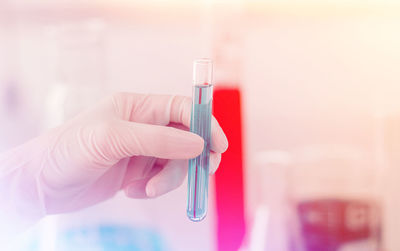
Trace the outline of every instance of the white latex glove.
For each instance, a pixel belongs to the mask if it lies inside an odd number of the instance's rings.
[[[196,157],[203,151],[204,141],[200,136],[187,131],[190,124],[191,98],[176,96],[147,95],[119,93],[73,119],[41,136],[0,156],[0,223],[4,229],[4,223],[20,228],[39,219],[45,215],[69,212],[90,206],[105,200],[115,195],[122,188],[128,197],[137,198],[155,197],[166,193],[181,185],[187,173],[188,159]],[[221,153],[227,149],[229,143],[217,122],[213,117],[210,165],[211,172],[215,172],[221,159]]]

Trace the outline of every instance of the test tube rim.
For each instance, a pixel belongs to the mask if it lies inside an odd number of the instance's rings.
[[[212,59],[208,58],[199,58],[195,60],[194,59],[194,64],[211,64],[213,63]]]
[[[193,67],[193,85],[195,86],[212,85],[213,79],[212,80],[213,70],[213,63],[212,59],[208,58],[201,58],[194,60]],[[201,69],[203,70],[202,74],[206,75],[205,76],[200,82],[199,79],[199,73],[201,72],[200,68]]]

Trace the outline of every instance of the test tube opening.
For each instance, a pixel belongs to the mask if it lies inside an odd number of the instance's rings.
[[[212,84],[213,64],[211,59],[206,58],[202,58],[194,61],[193,70],[193,84],[196,85],[210,85]]]

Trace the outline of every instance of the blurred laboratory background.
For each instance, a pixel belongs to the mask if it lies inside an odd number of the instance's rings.
[[[12,248],[20,251],[105,250],[165,250],[320,251],[396,251],[400,250],[400,138],[400,2],[395,0],[296,0],[146,0],[83,1],[73,0],[1,0],[0,8],[0,152],[12,148],[67,120],[104,97],[118,91],[147,93],[191,95],[192,63],[195,58],[209,57],[215,61],[214,113],[228,137],[230,148],[223,156],[220,169],[211,179],[209,212],[205,220],[199,223],[190,222],[186,216],[187,184],[157,199],[147,200],[128,199],[122,193],[108,201],[75,213],[47,217],[26,233]]]

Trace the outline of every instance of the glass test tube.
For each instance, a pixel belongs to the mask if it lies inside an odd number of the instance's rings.
[[[187,214],[190,220],[195,221],[201,221],[205,217],[207,212],[208,198],[209,161],[210,152],[211,134],[212,98],[213,93],[212,76],[212,61],[209,59],[199,59],[194,61],[193,78],[193,100],[192,107],[190,131],[199,135],[204,139],[204,150],[199,156],[193,159],[189,160],[188,179],[188,189]]]

